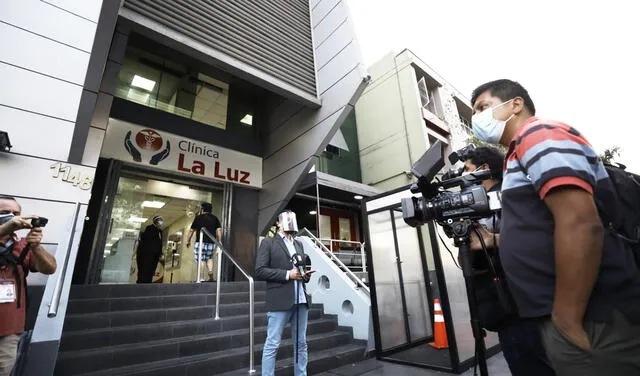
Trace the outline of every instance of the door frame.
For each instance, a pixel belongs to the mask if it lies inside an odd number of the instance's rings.
[[[119,180],[123,175],[140,177],[179,184],[210,192],[221,191],[225,197],[225,190],[229,189],[226,184],[201,179],[186,177],[180,174],[175,174],[143,167],[113,159],[100,158],[96,172],[96,177],[105,176],[98,184],[94,183],[94,187],[89,205],[85,227],[81,239],[81,249],[89,249],[88,262],[76,263],[76,269],[74,273],[74,284],[100,284],[103,257],[111,221],[111,217]],[[231,222],[225,218],[221,218],[221,223],[223,227],[223,233],[230,234]],[[222,214],[230,212],[232,203],[223,199]]]

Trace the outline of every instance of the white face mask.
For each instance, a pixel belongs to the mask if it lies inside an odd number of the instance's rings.
[[[164,221],[160,220],[156,222],[159,227],[160,225],[160,227],[164,225]]]
[[[472,127],[475,135],[480,141],[496,144],[500,141],[507,123],[514,115],[513,113],[507,120],[499,120],[494,118],[494,110],[513,100],[511,99],[495,106],[494,107],[488,108],[481,112],[472,116]]]
[[[476,170],[470,171],[466,171],[461,174],[461,176],[465,176],[473,173],[476,172],[480,171],[481,166],[475,169]]]

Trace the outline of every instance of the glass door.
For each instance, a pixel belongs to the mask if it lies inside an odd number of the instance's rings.
[[[104,249],[100,271],[100,283],[115,284],[137,283],[140,264],[149,269],[149,262],[156,264],[151,283],[187,283],[196,281],[197,265],[193,246],[197,241],[197,234],[193,235],[190,242],[188,238],[192,223],[198,214],[202,203],[210,203],[214,207],[212,212],[222,223],[222,187],[213,186],[207,189],[179,183],[165,181],[126,170],[119,178],[108,225],[104,239]],[[161,242],[139,243],[144,230],[159,234]],[[165,221],[162,226],[155,226],[153,219],[159,216]],[[206,268],[216,271],[217,265],[213,264]],[[157,264],[153,255],[161,254]],[[211,263],[215,263],[215,257],[211,257]]]
[[[417,229],[410,227],[404,222],[401,211],[391,209],[369,214],[368,219],[372,264],[375,288],[375,313],[378,323],[377,327],[382,353],[427,341],[433,334],[431,322],[430,302],[426,261],[421,239]]]

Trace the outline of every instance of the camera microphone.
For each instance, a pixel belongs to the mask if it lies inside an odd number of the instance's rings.
[[[304,278],[305,274],[305,261],[301,254],[295,253],[292,257],[292,261],[294,265],[298,270],[302,277]]]

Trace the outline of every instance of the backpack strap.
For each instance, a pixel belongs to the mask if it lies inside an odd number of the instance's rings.
[[[14,271],[17,277],[19,275],[18,270],[18,266],[22,267],[23,277],[21,282],[19,278],[15,278],[18,284],[17,289],[17,307],[20,308],[21,306],[22,289],[20,283],[23,283],[25,294],[25,305],[27,304],[27,300],[26,293],[28,269],[24,264],[26,257],[31,248],[31,243],[26,243],[21,252],[14,265]]]

